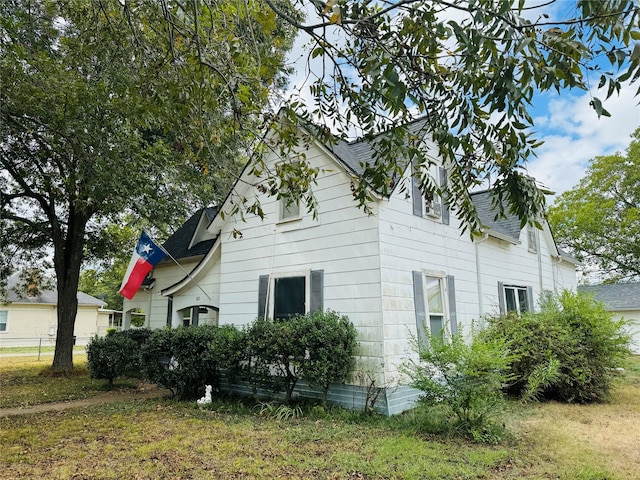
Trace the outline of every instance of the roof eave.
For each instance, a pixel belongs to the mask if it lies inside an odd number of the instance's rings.
[[[482,229],[481,232],[487,235],[514,245],[520,245],[522,241],[517,240],[510,236],[489,228],[490,229]]]

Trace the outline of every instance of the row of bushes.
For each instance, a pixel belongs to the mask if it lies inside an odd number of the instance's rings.
[[[194,398],[201,394],[205,384],[213,385],[215,389],[230,391],[233,384],[244,383],[250,387],[257,400],[260,390],[267,389],[274,393],[283,393],[286,401],[290,402],[298,379],[305,379],[310,386],[320,390],[325,405],[330,384],[342,382],[353,367],[356,345],[356,329],[347,317],[329,311],[316,312],[284,321],[260,319],[241,329],[229,325],[220,327],[204,326],[157,330],[137,329],[111,333],[105,337],[95,337],[87,347],[89,371],[93,377],[106,379],[111,383],[118,376],[131,369],[138,371],[151,382],[169,388],[178,399]]]
[[[472,330],[465,338],[460,334],[451,337],[431,336],[426,344],[416,344],[420,361],[406,363],[403,368],[410,378],[413,386],[423,392],[422,400],[427,406],[447,409],[450,415],[442,427],[464,432],[477,440],[491,441],[500,436],[501,422],[495,420],[503,411],[501,403],[505,394],[523,399],[555,399],[567,402],[587,403],[607,400],[615,375],[629,353],[629,337],[624,330],[625,323],[614,319],[602,306],[589,297],[566,292],[542,299],[539,313],[528,312],[519,316],[513,314],[487,319],[488,326],[481,330]]]

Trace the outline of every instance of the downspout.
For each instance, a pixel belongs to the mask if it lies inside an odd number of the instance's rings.
[[[479,317],[480,326],[483,327],[482,322],[482,316],[484,312],[484,307],[483,294],[482,283],[481,266],[479,249],[479,245],[488,239],[488,234],[482,233],[480,238],[474,241],[475,254],[476,268],[476,277],[478,295]]]
[[[539,296],[542,296],[544,289],[543,277],[542,266],[542,261],[541,244],[539,235],[539,231],[537,228],[535,231],[535,236],[537,256],[539,276],[539,285],[540,289],[539,292]]]
[[[151,327],[151,313],[153,292],[152,292],[150,288],[149,293],[149,299],[148,314],[146,315],[145,326],[145,327],[150,329]]]

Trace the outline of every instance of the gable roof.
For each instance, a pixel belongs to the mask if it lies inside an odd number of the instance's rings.
[[[341,163],[349,170],[357,176],[362,176],[366,165],[372,163],[373,154],[375,151],[375,143],[389,134],[392,128],[375,136],[373,140],[365,139],[359,139],[349,142],[343,140],[339,140],[333,145],[326,146]],[[407,133],[411,135],[422,133],[426,133],[425,128],[428,122],[427,117],[422,117],[406,125]],[[404,159],[406,164],[402,166],[403,171],[409,163],[409,159]]]
[[[471,193],[470,194],[471,199],[476,208],[481,224],[485,227],[497,233],[505,236],[518,242],[520,237],[521,227],[520,221],[518,217],[506,211],[504,217],[495,218],[496,212],[492,205],[490,190]]]
[[[208,238],[198,241],[200,232],[200,229],[205,229],[216,216],[218,209],[215,207],[209,207],[198,210],[163,243],[163,246],[168,253],[176,259],[183,259],[191,257],[195,257],[206,254],[211,248],[215,242],[216,238]]]
[[[579,292],[588,294],[593,296],[595,300],[604,303],[606,309],[612,311],[635,310],[640,310],[640,282],[633,282],[629,283],[607,284],[582,286],[577,287]]]
[[[13,289],[19,284],[19,274],[16,273],[7,278],[8,301],[12,303],[25,304],[57,304],[57,290],[44,290],[39,292],[39,295],[33,297],[29,296],[18,295]],[[83,292],[78,291],[77,293],[78,305],[90,306],[94,305],[99,307],[103,307],[107,305],[107,303]]]

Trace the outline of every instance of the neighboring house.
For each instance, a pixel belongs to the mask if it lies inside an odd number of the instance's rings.
[[[103,309],[101,308],[98,312],[97,329],[96,334],[99,336],[105,336],[109,330],[114,330],[119,331],[123,330],[123,315],[122,311],[118,311],[107,309]]]
[[[578,291],[592,296],[596,300],[603,303],[606,310],[612,312],[618,318],[622,318],[630,323],[627,330],[631,336],[631,349],[635,354],[640,354],[640,282],[633,282],[631,283],[609,284],[582,286],[578,286]]]
[[[371,160],[371,145],[363,141],[326,146],[308,137],[307,161],[321,172],[312,190],[318,204],[317,219],[297,205],[290,206],[251,187],[254,180],[246,168],[231,195],[219,208],[227,215],[212,211],[198,211],[164,246],[181,252],[174,256],[189,273],[188,277],[172,260],[164,260],[152,271],[154,286],[146,285],[129,301],[124,301],[125,323],[128,311],[135,308],[150,312],[146,325],[155,328],[201,323],[204,315],[212,323],[246,325],[259,316],[285,318],[296,313],[330,309],[348,316],[358,330],[358,365],[348,385],[331,387],[330,400],[355,407],[357,385],[368,377],[379,387],[386,387],[378,408],[389,415],[411,408],[418,392],[402,385],[399,366],[412,356],[412,339],[428,330],[469,331],[472,323],[481,324],[484,316],[506,311],[531,310],[542,292],[576,288],[575,260],[558,251],[546,221],[542,230],[522,228],[515,217],[495,221],[487,191],[471,195],[486,228],[475,241],[461,231],[461,222],[438,196],[423,194],[411,175],[411,166],[407,164],[403,177],[395,180],[395,189],[388,197],[372,191],[371,216],[356,207],[351,188],[363,171],[363,164]],[[245,220],[228,213],[235,198],[247,197],[250,205],[257,195],[267,218],[245,214]],[[429,172],[439,181],[446,181],[446,169],[441,166]],[[438,164],[437,147],[425,137],[424,145]],[[270,167],[280,160],[273,154],[265,160]],[[422,124],[418,122],[411,126],[417,132]]]
[[[53,290],[40,291],[36,296],[18,295],[14,289],[19,279],[17,274],[8,278],[8,304],[0,304],[0,345],[4,347],[21,346],[55,345],[57,329],[57,292]],[[90,339],[98,333],[99,309],[107,304],[103,301],[78,291],[78,310],[75,323],[74,334],[77,345],[86,345]]]

